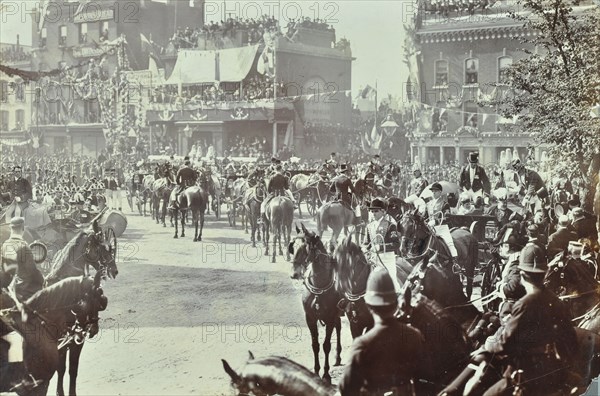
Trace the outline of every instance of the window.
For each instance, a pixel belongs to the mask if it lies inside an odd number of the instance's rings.
[[[65,25],[61,25],[59,29],[59,46],[66,46],[67,40],[67,26]]]
[[[0,101],[3,102],[7,102],[8,98],[8,91],[9,87],[8,86],[8,82],[3,80],[4,81],[0,81]]]
[[[471,58],[466,60],[465,61],[465,85],[474,84],[478,84],[479,60],[475,58]]]
[[[476,128],[478,127],[478,108],[477,103],[470,101],[464,103],[464,107],[463,108],[464,112],[463,117],[463,125]]]
[[[511,57],[505,56],[503,56],[498,59],[498,82],[503,84],[507,83],[507,69],[511,66],[513,61]]]
[[[40,36],[40,41],[39,46],[42,47],[46,47],[47,41],[47,28],[45,27],[41,29]]]
[[[100,41],[104,41],[108,40],[109,36],[109,25],[108,21],[104,21],[100,22]]]
[[[16,119],[16,123],[15,128],[18,130],[24,130],[25,128],[25,111],[21,109],[17,110],[16,111],[16,115],[15,113]]]
[[[0,129],[4,131],[8,131],[9,129],[9,112],[5,110],[1,110],[3,111],[0,111]]]
[[[81,23],[79,26],[79,42],[80,44],[84,44],[87,43],[88,39],[88,27],[87,23]]]
[[[439,60],[435,62],[435,86],[447,86],[448,84],[448,61],[444,60]]]

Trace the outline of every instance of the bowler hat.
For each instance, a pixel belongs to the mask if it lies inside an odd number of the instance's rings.
[[[16,228],[23,227],[24,225],[24,218],[22,217],[13,217],[10,222],[10,227],[12,228]]]
[[[547,269],[547,260],[543,251],[538,245],[533,243],[529,243],[521,252],[520,257],[518,268],[523,271],[533,273],[546,273]]]
[[[576,197],[569,200],[568,203],[569,208],[579,207],[581,204],[581,203],[578,197]]]
[[[469,163],[477,163],[479,160],[479,153],[477,152],[472,152],[470,153],[469,154]]]
[[[393,281],[387,270],[381,269],[372,272],[369,276],[367,283],[366,293],[364,298],[366,303],[371,306],[391,306],[397,304],[397,295]]]
[[[369,207],[369,210],[379,209],[381,210],[385,210],[385,203],[382,199],[378,198],[374,198],[371,203]]]
[[[430,190],[434,190],[441,191],[443,190],[441,184],[436,182],[431,185]]]

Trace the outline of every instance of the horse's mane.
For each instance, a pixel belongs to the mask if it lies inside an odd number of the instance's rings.
[[[37,292],[26,301],[27,306],[43,314],[44,310],[51,311],[66,308],[77,302],[81,295],[92,288],[93,284],[93,279],[88,277],[80,276],[76,277],[70,277],[60,281]]]
[[[337,274],[336,287],[338,291],[352,291],[352,286],[351,281],[354,279],[356,274],[361,272],[369,264],[359,246],[352,242],[350,238],[345,238],[335,251],[335,265]]]
[[[581,260],[573,259],[568,259],[567,263],[562,267],[562,271],[557,271],[551,270],[547,272],[546,277],[547,280],[551,278],[556,272],[556,276],[562,273],[571,275],[569,280],[578,288],[576,290],[580,292],[587,292],[595,289],[600,292],[600,287],[597,281],[595,280],[587,267],[588,264]]]
[[[74,255],[75,251],[80,244],[82,244],[82,239],[88,236],[86,232],[80,231],[72,240],[68,242],[66,246],[57,253],[53,260],[52,267],[50,273],[46,277],[46,279],[51,279],[57,276],[64,266],[70,264],[76,258]]]

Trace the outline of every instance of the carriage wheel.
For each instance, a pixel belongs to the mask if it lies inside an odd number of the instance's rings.
[[[308,213],[312,216],[314,216],[316,215],[317,207],[317,199],[314,195],[312,196],[306,200],[306,204]]]
[[[481,295],[486,296],[494,290],[496,283],[497,278],[500,276],[500,271],[499,264],[496,259],[491,259],[487,264],[484,271],[481,286]],[[486,305],[487,309],[495,312],[498,308],[499,304],[497,300],[494,300]]]
[[[106,242],[110,245],[112,255],[116,263],[117,255],[117,238],[113,228],[109,227],[103,230],[104,238],[105,242]]]

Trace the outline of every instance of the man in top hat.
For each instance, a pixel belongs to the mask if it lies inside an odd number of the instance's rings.
[[[578,346],[577,338],[568,309],[558,297],[544,287],[544,278],[547,271],[547,260],[538,245],[529,243],[520,253],[518,269],[521,283],[526,293],[514,304],[502,327],[492,336],[488,337],[483,347],[472,353],[473,361],[477,363],[488,361],[497,355],[506,358],[509,365],[502,378],[486,391],[483,395],[512,395],[514,388],[513,376],[517,370],[523,370],[522,374],[515,377],[523,394],[533,394],[540,395],[553,394],[564,385],[567,373],[566,371],[571,365]],[[468,372],[475,373],[471,363],[460,376],[464,381],[456,380],[439,395],[451,395],[460,394],[468,378]]]
[[[171,195],[172,198],[168,209],[173,209],[178,208],[178,199],[179,195],[189,187],[194,185],[197,179],[197,175],[196,171],[191,168],[191,163],[188,156],[184,158],[184,164],[180,168],[177,173],[176,178],[176,182],[177,186],[173,191]]]
[[[23,237],[25,230],[24,219],[21,217],[13,217],[10,222],[10,237],[2,246],[1,254],[2,264],[2,272],[9,273],[16,271],[13,281],[17,298],[21,301],[26,300],[42,288],[44,280],[43,275],[37,267],[33,259],[33,254],[28,244]]]
[[[558,225],[556,231],[548,237],[548,242],[547,249],[548,257],[555,257],[556,255],[566,251],[570,241],[575,241],[578,239],[578,235],[573,231],[569,228],[570,222],[568,216],[563,214],[559,217],[558,221]]]
[[[110,168],[112,169],[107,169],[107,173],[105,178],[103,181],[105,188],[106,205],[110,208],[115,210],[116,192],[119,185],[116,175],[116,168]]]
[[[335,151],[330,154],[330,158],[326,161],[326,164],[328,164],[330,168],[335,170],[338,166],[338,163]]]
[[[369,207],[369,210],[372,215],[373,219],[367,226],[367,236],[365,244],[365,249],[380,253],[385,252],[397,252],[400,245],[396,224],[389,221],[386,217],[386,205],[382,198],[374,198]]]
[[[349,170],[347,164],[340,164],[339,166],[338,175],[331,180],[331,184],[330,191],[336,193],[337,199],[341,201],[346,207],[352,210],[352,194],[355,193],[354,187],[351,180],[348,176],[348,172]]]
[[[407,197],[413,195],[420,196],[423,191],[427,186],[428,182],[422,175],[421,168],[419,164],[415,163],[412,168],[414,178],[410,182],[407,193]]]
[[[28,201],[32,199],[32,187],[29,181],[22,177],[22,170],[21,166],[15,165],[13,168],[13,178],[8,182],[7,189],[10,195],[10,199],[15,200],[9,207],[6,212],[5,219],[8,220],[13,217],[21,217],[25,209],[28,205]]]
[[[429,219],[432,226],[436,225],[436,221],[440,221],[442,217],[449,213],[450,213],[450,206],[442,193],[442,188],[441,184],[436,182],[431,185],[430,189],[433,195],[433,196],[427,203],[427,214]]]
[[[419,379],[429,378],[431,367],[426,350],[424,337],[418,330],[396,320],[394,315],[398,306],[397,294],[392,279],[387,271],[383,269],[378,269],[370,273],[367,283],[366,293],[364,299],[374,321],[374,327],[365,334],[357,338],[353,342],[350,356],[339,385],[339,389],[342,396],[352,396],[366,394],[372,395],[387,394],[386,392],[395,391],[395,394],[414,394],[415,390],[412,384],[417,383]]]
[[[483,199],[483,194],[489,195],[491,190],[491,184],[484,168],[478,164],[479,156],[479,152],[471,152],[469,155],[469,164],[462,169],[459,179],[459,185],[464,191],[469,193],[477,206],[481,206]]]

